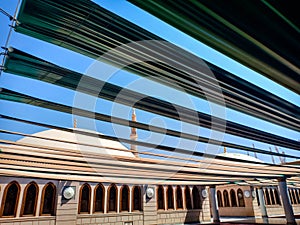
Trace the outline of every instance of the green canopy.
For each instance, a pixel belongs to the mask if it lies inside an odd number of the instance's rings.
[[[300,150],[299,142],[293,140],[275,135],[249,127],[229,121],[225,121],[221,119],[213,118],[205,113],[197,112],[190,109],[155,98],[114,85],[73,71],[63,68],[16,49],[10,47],[5,62],[5,72],[6,72],[50,83],[73,90],[78,90],[78,84],[81,83],[79,91],[90,95],[106,99],[106,100],[113,101],[140,109],[160,115],[185,122],[208,128],[226,132],[226,133],[275,145],[283,146],[288,148]],[[182,113],[179,116],[176,109]],[[241,147],[235,144],[235,148],[241,148]],[[208,141],[203,139],[202,139],[198,141]],[[216,123],[212,126],[212,121]],[[23,101],[24,101],[29,98],[24,98]],[[98,87],[102,87],[101,91]]]
[[[19,22],[15,30],[40,39],[75,51],[94,58],[102,56],[101,60],[120,66],[128,65],[124,68],[139,75],[144,76],[174,88],[180,87],[186,92],[195,96],[203,98],[210,96],[210,100],[220,104],[225,99],[226,106],[250,115],[288,128],[293,130],[300,131],[300,108],[230,73],[207,62],[203,62],[200,58],[170,43],[164,41],[155,35],[108,11],[88,0],[79,0],[75,1],[69,0],[23,0],[17,19]],[[130,47],[114,49],[124,44],[147,40],[157,40],[161,42],[150,43],[146,46],[136,43]],[[206,64],[213,73],[223,92],[223,97],[219,92],[212,74],[207,73]],[[141,60],[143,63],[135,63],[127,65],[132,60]],[[110,54],[102,55],[113,49],[117,50]]]
[[[202,0],[200,1],[182,0],[128,0],[134,4],[198,40],[210,46],[250,68],[297,93],[300,94],[300,62],[299,58],[300,46],[299,6],[297,5],[297,1],[266,1],[268,0],[256,1],[252,0],[246,1]]]
[[[57,103],[52,102],[26,95],[21,93],[6,89],[2,89],[0,92],[0,99],[21,103],[23,103],[48,109],[84,117],[103,121],[108,122],[112,122],[121,125],[127,126],[127,125],[141,129],[149,131],[156,132],[181,138],[186,138],[192,140],[229,147],[235,148],[248,151],[269,155],[274,155],[282,157],[287,157],[291,158],[300,159],[300,157],[292,155],[287,154],[275,153],[260,149],[255,149],[251,148],[226,142],[222,142],[217,140],[196,136],[191,134],[183,133],[176,131],[142,123],[130,121],[120,118],[110,116],[103,114],[90,111]],[[155,143],[153,144],[148,143],[144,142],[136,142],[141,145],[147,147],[157,147]],[[204,153],[208,157],[214,157],[214,154]],[[174,147],[165,147],[170,150],[175,151]],[[132,143],[131,140],[124,139],[126,143]]]

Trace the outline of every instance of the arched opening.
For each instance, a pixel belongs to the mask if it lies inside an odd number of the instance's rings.
[[[275,187],[274,191],[275,201],[276,204],[281,205],[281,203],[278,191]]]
[[[136,211],[140,211],[142,210],[141,203],[142,198],[141,197],[141,188],[138,186],[134,186],[132,192],[133,190],[133,210]]]
[[[36,211],[37,198],[38,192],[38,187],[36,183],[35,182],[31,182],[25,187],[24,194],[22,209],[22,211],[21,215],[24,216],[34,216]]]
[[[258,189],[256,187],[256,191],[257,203],[259,207],[260,205],[260,201],[258,193]]]
[[[223,204],[221,191],[218,190],[217,193],[217,195],[218,207],[223,207]]]
[[[16,215],[17,208],[19,197],[20,190],[20,186],[17,182],[13,181],[7,185],[4,191],[3,197],[2,200],[1,214],[0,215],[4,217],[15,217]]]
[[[94,210],[94,212],[101,213],[105,212],[104,211],[104,204],[105,190],[102,184],[98,184],[95,189],[94,193],[95,197]]]
[[[41,211],[41,215],[49,215],[54,216],[55,203],[56,195],[56,188],[53,183],[49,183],[44,186],[42,194]]]
[[[238,199],[239,208],[240,207],[245,207],[245,204],[243,192],[241,189],[238,189],[237,193]]]
[[[164,206],[164,191],[163,186],[159,185],[161,186],[158,186],[157,193],[157,203],[158,209],[163,210],[161,209],[165,209]]]
[[[108,211],[111,212],[117,212],[117,188],[115,184],[111,184],[108,190]]]
[[[179,186],[177,186],[176,189],[176,208],[178,209],[182,209],[183,207],[182,191],[181,187]]]
[[[193,201],[194,205],[194,209],[201,209],[201,203],[200,194],[198,189],[195,185],[192,190]]]
[[[275,198],[273,190],[274,189],[270,189],[269,191],[271,204],[273,205],[277,204],[275,202]]]
[[[190,193],[190,189],[187,185],[185,188],[185,198],[186,208],[189,209],[187,210],[192,209],[191,197]]]
[[[172,186],[169,185],[167,189],[167,209],[174,209],[174,201],[173,194],[173,190]]]
[[[129,211],[129,187],[127,185],[123,185],[121,188],[121,211]]]
[[[228,192],[229,191],[225,190],[223,192],[224,206],[225,207],[230,207],[229,197]]]
[[[83,184],[80,190],[79,205],[79,213],[89,213],[90,211],[90,202],[91,188],[89,184]]]
[[[237,203],[235,191],[232,189],[230,191],[231,205],[231,207],[237,207]]]
[[[293,203],[294,205],[294,200],[291,189],[288,189],[289,197],[292,205]]]
[[[295,193],[297,198],[298,204],[300,204],[300,189],[295,189]]]
[[[271,204],[269,192],[267,188],[264,190],[266,199],[265,200],[266,205],[270,205]]]
[[[295,194],[294,189],[291,189],[291,192],[293,200],[293,204],[297,204],[297,200]]]

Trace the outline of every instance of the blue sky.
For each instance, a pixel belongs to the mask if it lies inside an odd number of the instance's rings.
[[[103,0],[94,1],[103,7],[165,39],[234,74],[295,104],[300,106],[300,96],[294,93],[240,64],[181,32],[128,2],[121,0],[109,1]],[[13,32],[10,40],[9,45],[56,64],[60,66],[74,70],[78,72],[85,73],[94,60],[71,51],[18,33]],[[72,106],[74,102],[75,93],[69,90],[3,72],[0,78],[0,86],[48,100],[55,101]],[[4,114],[37,121],[68,127],[72,127],[73,121],[72,116],[35,107],[3,101],[0,101],[0,111]],[[242,124],[296,140],[300,139],[300,133],[249,116],[226,108],[226,118]],[[184,124],[173,120],[137,110],[138,121],[166,127],[177,130],[182,130],[207,137],[211,135],[210,130]],[[139,140],[157,142],[174,146],[178,146],[197,151],[203,151],[208,147],[204,144],[192,142],[173,138],[142,131],[138,131]],[[107,123],[91,121],[86,119],[77,117],[78,127],[92,129],[96,124],[96,129],[100,132],[109,135],[115,135],[128,138],[130,129],[118,126],[113,127]],[[127,119],[130,118],[130,109],[104,100],[98,99],[95,103],[94,107],[97,112],[113,115],[117,115]],[[118,85],[138,89],[137,83],[141,78],[124,71],[119,71],[108,81]],[[19,132],[34,133],[43,130],[44,128],[7,121],[1,119],[1,128]],[[271,146],[274,151],[274,146],[225,134],[224,140],[247,146],[253,146],[268,150]],[[179,94],[174,91],[143,80],[156,91],[151,95],[178,103],[176,99],[171,99],[169,95]],[[0,13],[0,44],[4,46],[9,30],[9,19]],[[197,110],[211,114],[209,105],[206,101],[195,98],[191,96],[186,96],[192,103]],[[18,0],[0,1],[0,7],[13,15]],[[19,137],[0,134],[0,139],[11,139],[16,141]],[[295,155],[300,154],[295,151],[282,148],[279,150]],[[260,159],[270,162],[271,156],[257,155]],[[233,149],[226,149],[230,152],[238,152]]]

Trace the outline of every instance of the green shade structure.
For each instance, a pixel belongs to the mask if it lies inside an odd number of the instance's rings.
[[[130,121],[124,119],[111,116],[82,109],[61,104],[37,98],[30,96],[17,92],[6,89],[2,89],[0,93],[0,99],[5,100],[21,103],[23,103],[44,108],[61,112],[98,120],[106,122],[110,122],[125,126],[129,126],[134,127],[148,131],[156,132],[181,138],[185,138],[190,140],[199,141],[212,144],[221,145],[226,147],[230,147],[243,150],[269,155],[274,155],[282,157],[287,157],[291,158],[300,159],[300,157],[288,154],[274,153],[267,151],[259,149],[255,149],[239,145],[207,138],[200,137],[195,135],[180,132],[173,130],[162,128],[156,126]],[[148,145],[142,144],[147,147],[152,147],[157,145],[155,144],[147,144]],[[213,156],[208,153],[204,153],[208,157]],[[126,140],[127,144],[129,142]],[[172,149],[172,147],[169,148]]]
[[[225,103],[227,107],[296,131],[300,131],[300,111],[299,107],[260,88],[222,69],[202,60],[198,57],[172,44],[118,16],[87,0],[72,1],[68,0],[63,1],[53,0],[23,0],[18,14],[16,31],[75,51],[93,58],[100,58],[101,60],[174,88],[182,89],[187,93],[202,98],[209,97],[210,101],[220,104]]]
[[[299,94],[300,94],[300,62],[299,57],[300,47],[299,43],[300,39],[299,8],[296,1],[281,1],[261,0],[244,1],[234,0],[230,1],[216,0],[212,1],[208,0],[195,1],[191,0],[184,1],[178,0],[128,0],[132,3],[182,31],[196,39],[208,45],[248,67],[269,78],[281,85]]]
[[[255,129],[241,124],[217,118],[213,118],[209,115],[201,112],[196,111],[149,96],[106,82],[76,72],[68,69],[63,68],[19,50],[10,47],[5,62],[5,72],[38,80],[56,85],[73,90],[78,90],[78,84],[81,83],[79,91],[86,94],[130,106],[153,113],[199,126],[224,132],[246,138],[292,149],[300,150],[299,142],[266,132]],[[225,146],[234,147],[234,145],[229,146],[229,143],[224,143]],[[235,148],[241,148],[241,146],[235,145]],[[181,112],[179,117],[177,111]],[[203,139],[198,141],[208,141]],[[102,86],[101,90],[98,89]]]

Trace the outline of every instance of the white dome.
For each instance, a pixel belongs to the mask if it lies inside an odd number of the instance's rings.
[[[255,162],[263,162],[263,161],[254,157],[243,154],[237,153],[230,153],[226,152],[226,153],[217,154],[220,156],[224,156],[225,157],[238,159],[250,161]]]
[[[85,153],[93,153],[108,154],[113,156],[117,156],[136,157],[132,153],[127,151],[128,150],[124,145],[119,142],[100,138],[96,137],[89,136],[76,133],[76,131],[74,133],[53,129],[49,129],[51,130],[47,130],[33,134],[33,136],[53,139],[57,140],[51,140],[39,139],[32,137],[25,137],[17,141],[18,142],[30,144],[34,144],[49,147],[66,148],[64,149],[76,150],[80,151],[84,154]],[[83,131],[92,133],[96,133],[98,132],[88,130],[80,129],[76,128],[76,130]],[[63,141],[67,141],[77,143],[77,144],[66,143]],[[86,144],[94,145],[98,147],[88,146],[84,145]],[[115,149],[121,149],[119,150],[113,150]]]

